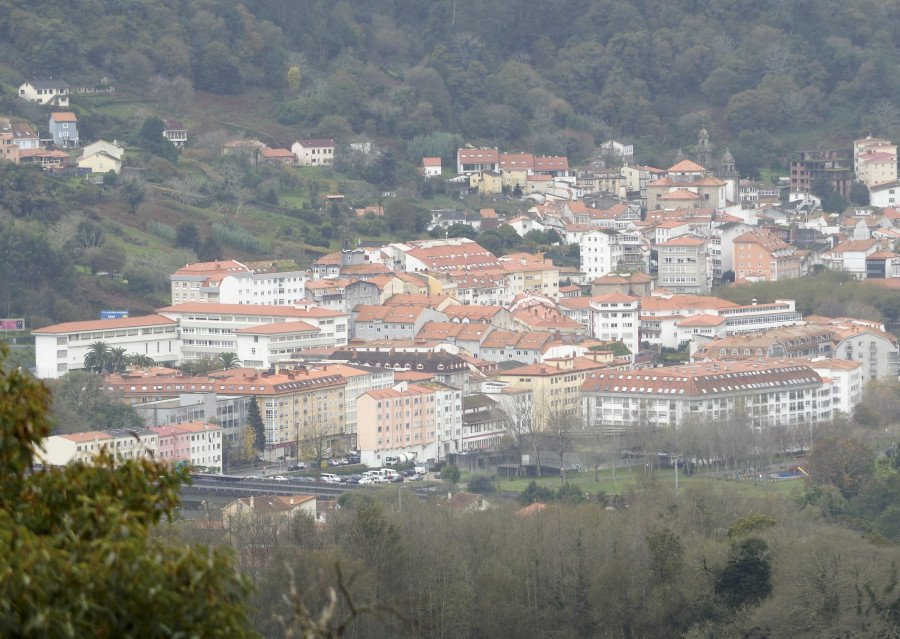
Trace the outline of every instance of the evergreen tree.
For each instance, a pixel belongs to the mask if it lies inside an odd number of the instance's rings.
[[[225,554],[202,547],[170,543],[151,533],[163,518],[172,518],[179,504],[178,487],[189,478],[185,470],[173,472],[164,464],[147,460],[116,460],[104,450],[90,465],[78,463],[32,471],[36,450],[50,433],[49,390],[18,369],[2,366],[9,350],[0,345],[0,557],[0,635],[10,637],[131,637],[213,636],[246,637],[255,635],[249,630],[243,601],[250,588]]]
[[[266,441],[264,423],[259,408],[258,404],[254,398],[248,406],[248,415],[247,419],[248,425],[255,431],[255,445],[259,451],[264,450]]]

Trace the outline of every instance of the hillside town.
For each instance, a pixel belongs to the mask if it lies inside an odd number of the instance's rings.
[[[144,449],[216,471],[226,468],[225,451],[243,441],[251,411],[263,417],[265,443],[258,443],[264,461],[296,461],[357,451],[363,463],[377,467],[400,457],[439,467],[459,455],[478,454],[496,465],[516,433],[548,433],[563,423],[582,433],[611,434],[647,425],[678,428],[688,418],[727,420],[739,414],[756,428],[787,428],[800,449],[816,424],[852,413],[868,381],[898,378],[898,339],[880,323],[852,317],[801,316],[791,298],[739,305],[716,296],[718,287],[788,280],[830,268],[887,288],[900,281],[900,212],[889,197],[897,183],[896,145],[871,137],[854,142],[852,159],[835,152],[802,153],[791,165],[790,184],[765,184],[739,179],[731,153],[713,159],[706,130],[699,132],[696,156],[663,169],[631,164],[633,146],[612,139],[597,164],[620,164],[620,169],[570,168],[566,158],[501,153],[496,149],[459,149],[450,185],[494,197],[520,197],[530,204],[525,215],[504,218],[491,209],[432,212],[432,239],[365,243],[317,258],[307,270],[291,262],[226,260],[188,264],[171,274],[171,304],[143,317],[114,312],[106,319],[65,323],[34,329],[37,375],[50,380],[84,369],[102,372],[109,395],[138,408],[147,425]],[[441,237],[460,224],[476,232],[493,230],[525,237],[538,232],[579,261],[560,267],[544,254],[511,253],[498,256],[468,237]],[[312,166],[333,162],[333,140],[298,140],[290,150],[271,149],[256,140],[226,143],[222,154],[253,152],[265,161]],[[51,437],[49,459],[63,464],[116,439],[116,432],[99,432]],[[875,204],[824,214],[812,189],[820,181],[846,197],[852,184],[865,183]],[[100,140],[84,148],[78,167],[119,169],[123,149]],[[75,117],[53,112],[49,128],[55,148],[79,147]],[[35,135],[26,125],[8,125],[3,134],[19,149],[7,159],[25,162]],[[139,365],[109,367],[102,364],[109,352],[144,358]],[[193,375],[192,363],[210,362],[226,354],[229,367]],[[440,158],[422,158],[425,179],[444,179]],[[205,439],[189,454],[176,446],[179,437],[195,431]],[[65,87],[40,87],[36,94],[64,106]],[[179,123],[168,122],[165,131],[187,139]]]

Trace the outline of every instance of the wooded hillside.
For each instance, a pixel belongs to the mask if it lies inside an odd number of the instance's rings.
[[[679,2],[562,0],[558,2],[446,0],[425,3],[402,0],[291,3],[285,0],[212,1],[196,0],[76,0],[72,2],[5,0],[0,3],[0,60],[22,78],[36,76],[95,81],[104,75],[120,86],[147,91],[154,76],[189,78],[196,89],[226,94],[257,90],[279,102],[279,119],[301,131],[341,138],[364,133],[388,140],[441,131],[463,134],[468,141],[582,159],[607,137],[622,136],[638,140],[638,161],[662,163],[678,147],[690,148],[701,125],[709,129],[719,152],[729,145],[743,174],[783,167],[787,156],[799,147],[869,132],[890,138],[900,120],[894,98],[900,88],[898,3],[869,0],[772,0],[750,3],[727,0],[683,0]]]

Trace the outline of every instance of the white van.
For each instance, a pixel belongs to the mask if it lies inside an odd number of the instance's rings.
[[[329,473],[321,473],[320,476],[320,480],[326,483],[333,484],[340,484],[340,479],[337,475]]]

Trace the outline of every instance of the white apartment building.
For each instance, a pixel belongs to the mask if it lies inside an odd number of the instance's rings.
[[[580,242],[580,271],[590,280],[624,269],[623,248],[619,241],[619,234],[611,229],[595,229],[584,234]]]
[[[63,323],[34,330],[35,344],[36,374],[41,379],[55,379],[63,376],[70,371],[84,369],[84,359],[95,342],[103,342],[111,349],[125,347],[127,354],[147,355],[159,363],[175,364],[181,360],[181,346],[178,335],[176,321],[161,315],[150,315],[136,317]]]
[[[620,341],[631,351],[632,355],[638,354],[640,347],[640,315],[641,299],[628,295],[615,293],[591,297],[590,307],[592,312],[591,325],[591,337],[606,341]]]
[[[189,302],[159,309],[159,314],[178,322],[181,341],[182,356],[185,360],[201,358],[205,356],[214,357],[223,352],[239,352],[236,330],[286,322],[303,322],[318,329],[318,338],[322,340],[322,346],[346,346],[348,339],[348,315],[343,312],[325,309],[311,305],[279,306],[224,304]]]
[[[278,305],[291,305],[305,299],[305,283],[308,279],[308,273],[301,271],[278,272],[273,270],[252,268],[233,260],[188,264],[170,276],[172,305],[193,302],[227,304]]]
[[[158,458],[159,438],[157,433],[147,429],[133,430],[114,430],[94,431],[61,435],[44,438],[37,456],[45,465],[62,466],[73,462],[90,463],[104,448],[118,461],[130,461],[142,458]]]
[[[267,369],[277,362],[289,358],[293,353],[334,346],[334,337],[325,337],[318,327],[303,321],[285,321],[248,327],[235,330],[236,350],[238,358],[244,366],[260,369]]]
[[[821,357],[809,360],[808,365],[820,375],[825,383],[831,383],[831,392],[832,408],[835,415],[839,412],[849,416],[861,399],[864,379],[862,374],[863,362]]]
[[[747,427],[795,426],[825,421],[832,417],[831,388],[809,365],[786,360],[760,360],[734,361],[715,360],[701,364],[659,368],[646,371],[600,371],[590,373],[581,387],[583,416],[588,427],[603,429],[630,429],[643,422],[658,427],[678,427],[688,417],[727,420],[741,410],[747,415]]]

